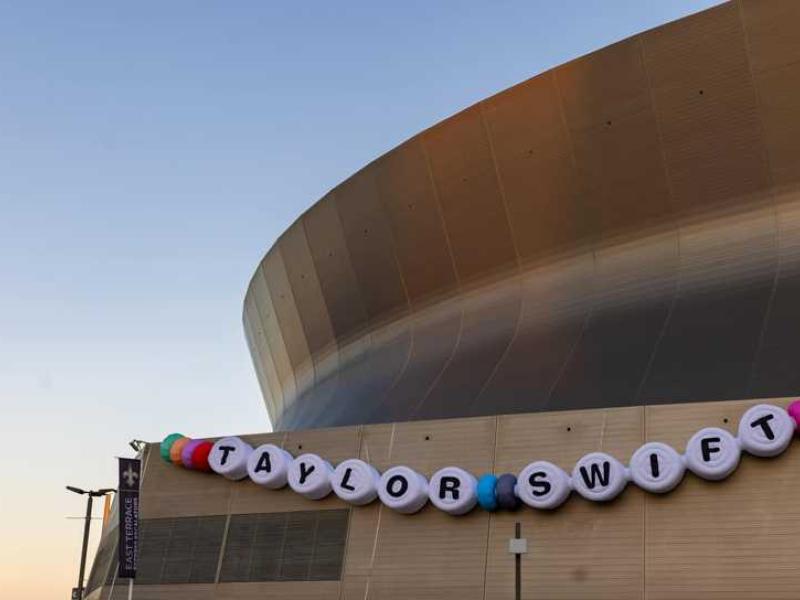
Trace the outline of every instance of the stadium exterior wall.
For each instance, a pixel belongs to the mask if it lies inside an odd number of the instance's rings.
[[[800,390],[794,347],[800,331],[800,202],[800,3],[790,0],[744,0],[727,3],[629,38],[535,77],[483,101],[411,138],[344,181],[302,215],[276,242],[257,269],[246,294],[243,324],[271,419],[276,429],[285,429],[563,409],[784,396]]]
[[[181,550],[188,539],[164,540],[159,552],[177,555],[160,572],[171,571],[172,585],[134,585],[134,600],[290,598],[361,600],[501,600],[514,598],[514,558],[507,549],[518,521],[529,548],[521,560],[522,598],[573,599],[795,599],[800,583],[796,547],[800,532],[797,498],[800,491],[800,447],[796,440],[781,457],[766,459],[744,456],[737,471],[725,481],[709,482],[688,473],[677,489],[660,497],[631,485],[612,503],[594,503],[574,495],[555,511],[516,510],[490,513],[478,508],[463,516],[450,516],[429,504],[415,515],[400,515],[378,501],[366,506],[349,506],[332,494],[321,501],[308,500],[288,489],[266,490],[248,481],[231,482],[220,476],[181,469],[160,460],[157,444],[149,447],[143,477],[142,518],[162,521],[193,516],[221,518],[222,541],[211,556]],[[429,477],[440,467],[458,465],[475,474],[517,472],[534,459],[550,460],[569,472],[576,460],[590,451],[604,451],[624,462],[646,441],[660,440],[681,451],[690,437],[702,427],[716,426],[734,431],[740,417],[755,401],[729,401],[526,414],[319,429],[243,436],[251,444],[274,443],[293,453],[314,452],[336,464],[357,455],[382,470],[403,463]],[[255,514],[328,512],[348,511],[341,566],[323,576],[327,580],[234,582],[227,562],[245,562],[252,548],[268,549],[272,539],[255,531],[247,546],[232,546],[238,516]],[[94,589],[88,600],[126,600],[127,585],[100,574],[110,584]],[[210,564],[208,584],[184,583],[197,562]],[[298,545],[310,552],[317,546],[311,534]],[[789,399],[769,402],[785,405]]]

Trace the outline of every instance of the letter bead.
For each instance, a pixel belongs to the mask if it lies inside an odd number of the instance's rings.
[[[721,480],[730,475],[738,465],[741,453],[739,443],[729,432],[721,428],[709,427],[698,431],[689,441],[686,448],[685,457],[688,468],[699,477],[709,480]]]
[[[686,467],[683,457],[671,447],[659,442],[649,442],[640,447],[631,458],[629,467],[632,480],[641,488],[653,493],[665,493],[675,488],[681,481],[684,475]]]
[[[526,466],[519,474],[517,486],[518,497],[527,505],[537,509],[550,510],[558,507],[568,498],[572,489],[572,483],[569,475],[559,467],[547,461],[536,461]]]
[[[348,459],[339,464],[331,475],[331,483],[334,493],[343,500],[354,505],[366,505],[377,498],[380,475],[374,467],[359,459]]]
[[[764,404],[759,404],[748,409],[742,417],[739,424],[738,435],[742,448],[752,455],[763,457],[770,457],[779,455],[787,448],[793,437],[795,430],[795,422],[783,408],[776,406]]]
[[[599,452],[594,452],[584,456],[576,463],[572,475],[572,486],[580,495],[589,500],[601,502],[609,501],[616,497],[627,485],[628,475],[625,467],[613,457],[605,453]]]
[[[289,468],[288,475],[288,483],[292,490],[309,499],[318,500],[328,496],[332,489],[330,478],[333,468],[329,463],[317,455],[306,452],[294,459]]]
[[[428,482],[425,477],[405,466],[395,466],[383,473],[380,480],[378,494],[383,504],[400,513],[411,514],[418,512],[428,501]]]
[[[251,446],[238,437],[226,437],[215,442],[208,458],[209,464],[212,470],[230,480],[241,480],[247,476],[247,460],[250,454],[253,450]]]
[[[429,498],[434,505],[441,510],[453,515],[462,515],[472,510],[477,502],[477,481],[474,476],[463,469],[456,467],[446,467],[436,472],[431,478],[429,486]]]
[[[291,454],[279,447],[272,444],[264,444],[253,450],[249,457],[247,465],[249,478],[256,484],[268,489],[279,489],[287,485],[289,468],[293,460]]]

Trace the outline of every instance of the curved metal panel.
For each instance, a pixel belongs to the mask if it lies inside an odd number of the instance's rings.
[[[375,170],[368,168],[359,172],[338,187],[334,197],[340,218],[353,269],[358,280],[360,293],[369,319],[373,322],[395,318],[408,309],[408,301],[396,260],[391,229],[379,197]]]
[[[463,282],[481,278],[500,270],[514,267],[517,260],[502,196],[498,183],[490,146],[479,107],[472,107],[441,123],[423,134],[424,143],[429,157],[432,173],[459,279]]]
[[[281,239],[265,266],[266,283],[258,272],[247,295],[245,327],[260,377],[275,400],[267,400],[274,423],[286,428],[544,410],[793,395],[800,393],[800,380],[792,358],[800,323],[793,308],[800,303],[800,35],[800,4],[791,0],[744,0],[724,4],[611,45],[499,93],[426,130],[363,168],[315,205]],[[313,363],[313,385],[302,371],[307,362]]]
[[[368,316],[361,297],[356,276],[353,269],[344,234],[333,198],[333,194],[329,194],[309,210],[302,219],[317,274],[336,338],[340,340],[366,328]]]
[[[265,277],[269,282],[269,291],[275,313],[295,380],[298,394],[314,383],[314,370],[304,330],[299,316],[296,302],[281,255],[279,244],[265,258],[262,267]]]
[[[422,302],[455,289],[457,284],[453,261],[421,138],[415,137],[387,154],[374,163],[380,197],[386,209],[394,238],[396,255],[409,300],[412,304]]]
[[[534,78],[483,102],[483,111],[495,156],[499,178],[502,183],[515,243],[522,261],[528,262],[566,251],[574,251],[574,247],[589,238],[593,229],[585,216],[583,198],[578,194],[574,156],[569,134],[564,121],[558,90],[553,75]]]
[[[641,36],[648,75],[651,85],[671,187],[673,204],[680,210],[696,212],[717,204],[747,202],[749,194],[768,188],[769,180],[753,82],[751,76],[744,33],[736,4],[727,3],[645,33]]]

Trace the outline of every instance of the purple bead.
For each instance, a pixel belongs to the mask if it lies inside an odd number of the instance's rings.
[[[796,429],[800,429],[800,400],[795,400],[788,406],[787,410],[788,414],[792,417],[795,422]]]
[[[186,443],[181,452],[181,462],[185,468],[190,469],[194,468],[191,458],[194,451],[204,440],[195,440],[193,439]]]

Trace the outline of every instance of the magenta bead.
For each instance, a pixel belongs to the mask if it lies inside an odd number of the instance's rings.
[[[188,469],[193,469],[194,467],[192,460],[192,455],[194,451],[204,440],[190,440],[184,447],[181,452],[181,461],[184,467]]]
[[[795,422],[796,429],[800,429],[800,400],[795,400],[788,406],[787,410],[788,414],[792,417]]]

